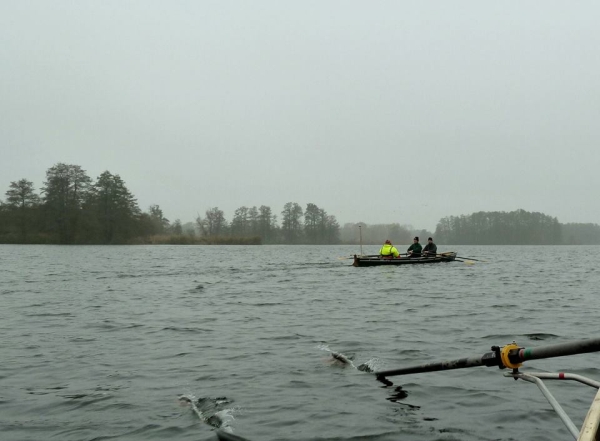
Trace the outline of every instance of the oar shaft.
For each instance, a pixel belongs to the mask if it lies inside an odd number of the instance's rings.
[[[382,377],[393,376],[436,371],[458,369],[480,366],[498,366],[498,361],[494,352],[490,352],[478,357],[471,357],[453,360],[432,363],[398,369],[377,372],[375,373],[377,377]]]
[[[529,360],[540,359],[571,355],[600,351],[600,338],[582,340],[559,344],[544,346],[536,348],[519,348],[508,350],[508,358],[511,363],[516,364]],[[375,372],[374,374],[380,379],[390,376],[405,375],[410,374],[466,368],[481,366],[504,366],[499,355],[500,348],[494,347],[495,351],[489,352],[479,357],[470,357],[447,361],[438,362],[398,369]]]
[[[483,261],[478,259],[468,257],[460,256],[457,255],[456,258],[463,259],[471,260],[476,261]],[[448,253],[437,253],[436,256],[440,256],[445,257],[445,255]],[[483,262],[485,262],[484,260]]]
[[[517,363],[530,360],[549,358],[600,351],[600,338],[590,339],[545,346],[534,348],[527,348],[511,350],[508,357],[512,363]]]

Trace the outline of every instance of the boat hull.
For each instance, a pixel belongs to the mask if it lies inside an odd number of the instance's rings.
[[[355,255],[354,256],[353,266],[357,267],[376,266],[386,266],[430,264],[432,263],[449,262],[454,261],[457,253],[453,252],[441,253],[435,257],[427,257],[411,258],[407,257],[397,258],[390,258],[370,257]]]
[[[596,395],[588,412],[587,416],[581,429],[578,441],[600,441],[600,390]]]

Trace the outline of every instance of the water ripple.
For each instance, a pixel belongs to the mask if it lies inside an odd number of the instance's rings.
[[[255,441],[354,440],[532,440],[567,439],[571,437],[534,385],[505,378],[497,368],[479,368],[395,377],[393,387],[384,387],[368,372],[478,355],[511,341],[530,347],[596,336],[597,328],[600,247],[591,247],[588,259],[579,259],[570,247],[462,247],[459,253],[489,261],[470,265],[458,263],[402,268],[354,268],[336,257],[356,253],[355,247],[235,247],[188,246],[84,247],[0,246],[4,278],[0,280],[0,322],[2,363],[0,367],[0,419],[5,439],[118,440],[215,440],[215,428],[178,405],[177,395],[194,393],[201,397],[235,396],[240,406],[230,426],[235,435]],[[566,371],[600,379],[596,353],[528,362],[526,368],[541,371]],[[582,385],[549,382],[548,386],[579,426],[595,391]],[[333,350],[350,361],[333,360]]]

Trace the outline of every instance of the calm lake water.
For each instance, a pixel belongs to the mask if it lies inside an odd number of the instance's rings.
[[[377,440],[566,440],[573,439],[535,385],[502,377],[500,369],[484,367],[390,378],[395,386],[386,388],[371,375],[333,361],[329,350],[352,356],[355,364],[368,363],[381,370],[488,353],[490,346],[516,342],[522,346],[533,347],[599,336],[600,247],[439,247],[440,251],[457,250],[459,254],[487,261],[470,264],[459,262],[407,267],[353,268],[350,260],[337,259],[359,251],[356,246],[72,246],[5,246],[0,246],[0,440],[215,440],[215,429],[211,423],[252,441],[283,440]],[[527,362],[523,370],[573,372],[600,380],[600,354],[596,353]],[[582,423],[596,390],[571,382],[546,383],[578,427]],[[203,398],[195,411],[178,397]],[[377,253],[379,246],[364,246],[364,253]]]

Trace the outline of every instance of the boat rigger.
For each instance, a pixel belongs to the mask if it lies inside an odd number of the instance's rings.
[[[504,373],[504,376],[523,380],[536,384],[565,425],[576,441],[600,441],[600,382],[579,375],[566,373],[535,373],[518,371],[523,363],[529,360],[549,358],[600,351],[600,338],[595,338],[533,348],[526,348],[520,347],[514,342],[503,347],[493,346],[491,351],[479,356],[432,363],[398,369],[374,372],[377,380],[388,386],[394,385],[387,377],[445,370],[459,369],[480,366],[508,368],[513,371]],[[545,385],[543,380],[572,380],[599,389],[589,409],[582,427],[578,429]]]

